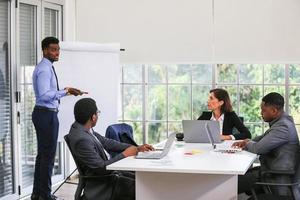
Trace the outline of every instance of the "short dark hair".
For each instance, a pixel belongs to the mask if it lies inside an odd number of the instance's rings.
[[[43,39],[42,42],[42,50],[43,50],[49,47],[50,44],[59,44],[59,40],[57,38],[53,37],[47,37]]]
[[[284,106],[284,100],[283,96],[278,93],[274,92],[272,92],[268,94],[263,97],[262,100],[265,104],[265,105],[269,106],[273,106],[277,108],[279,110],[283,110]]]
[[[75,105],[74,108],[74,114],[76,122],[81,123],[79,124],[84,124],[95,114],[96,114],[98,109],[97,108],[95,100],[94,100],[91,98],[83,98],[79,100],[78,100]]]
[[[223,113],[228,112],[232,112],[233,108],[232,107],[231,101],[228,93],[226,90],[219,88],[214,89],[210,90],[210,93],[213,93],[216,98],[220,101],[223,101],[224,102],[222,106],[221,107],[221,112]]]

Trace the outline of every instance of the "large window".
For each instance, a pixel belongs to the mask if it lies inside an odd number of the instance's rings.
[[[300,65],[268,64],[180,64],[158,65],[124,65],[122,69],[122,81],[121,85],[122,95],[122,113],[120,121],[123,121],[132,125],[135,131],[134,136],[137,142],[142,143],[142,142],[155,143],[167,137],[170,132],[182,132],[181,120],[186,119],[197,119],[204,110],[207,110],[207,100],[210,89],[217,87],[224,88],[229,92],[233,105],[235,111],[243,118],[253,137],[262,134],[268,126],[262,120],[260,114],[260,105],[262,97],[266,94],[272,91],[278,92],[284,96],[286,101],[285,110],[293,116],[299,131],[300,121],[299,89],[300,81]]]

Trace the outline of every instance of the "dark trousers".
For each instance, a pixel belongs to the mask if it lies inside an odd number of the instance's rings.
[[[246,175],[239,175],[238,178],[238,194],[246,192],[249,196],[251,193],[251,189],[261,190],[260,189],[260,187],[258,186],[255,187],[255,182],[261,181],[260,180],[260,167],[256,167],[248,170],[245,174]]]
[[[118,184],[118,191],[115,191],[117,194],[114,200],[135,200],[135,174],[134,172],[126,171],[118,171],[120,175],[119,181]]]
[[[50,197],[51,193],[51,184],[52,186],[51,178],[54,165],[54,161],[57,144],[58,132],[59,124],[57,114],[57,112],[50,111],[46,110],[39,110],[35,109],[32,114],[32,120],[35,127],[38,145],[38,153],[36,157],[34,179],[33,194],[46,198]]]

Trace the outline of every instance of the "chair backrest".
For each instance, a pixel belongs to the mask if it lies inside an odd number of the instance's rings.
[[[80,166],[79,162],[75,155],[75,153],[72,149],[70,143],[69,135],[64,135],[64,139],[69,149],[77,167],[77,169],[79,173],[79,181],[77,189],[75,195],[75,200],[79,200],[82,199],[81,195],[84,188],[89,186],[94,185],[93,187],[98,188],[99,188],[99,184],[97,184],[93,181],[98,181],[96,182],[102,181],[102,183],[106,183],[108,182],[112,184],[112,189],[109,199],[112,200],[119,198],[117,197],[118,185],[118,181],[119,175],[113,173],[108,175],[98,176],[90,177],[92,176],[85,176],[83,171]],[[101,195],[106,195],[100,192],[101,194],[94,195],[100,198],[101,200]],[[90,180],[91,184],[89,184],[86,180],[87,177]],[[86,196],[85,195],[85,199],[88,199]],[[90,190],[88,191],[94,191],[92,190],[94,189]],[[94,198],[89,198],[89,199],[93,199]]]
[[[293,194],[295,198],[296,199],[300,199],[300,147],[298,147],[297,158],[298,158],[297,162],[297,166],[295,174],[292,181],[294,183],[299,183],[295,185],[292,190],[293,190]]]
[[[138,146],[134,140],[133,135],[133,131],[132,127],[128,124],[124,123],[120,123],[118,124],[114,124],[107,127],[105,137],[116,140],[117,141],[127,143],[136,146]]]
[[[232,133],[233,134],[238,134],[239,132],[234,126]],[[238,116],[242,123],[244,123],[244,117],[240,116]]]
[[[83,172],[81,168],[80,167],[79,162],[74,154],[74,153],[70,145],[70,140],[68,135],[66,135],[65,134],[64,139],[70,151],[76,165],[79,175],[79,182],[74,196],[75,196],[74,200],[80,200],[81,198],[82,191],[84,188],[86,184],[84,179],[82,178],[83,174]]]
[[[76,157],[70,145],[70,142],[69,137],[70,136],[66,135],[65,134],[64,139],[70,151],[76,165],[77,169],[79,173],[79,175],[83,176],[84,175],[83,171],[80,166],[79,162]]]
[[[238,116],[242,123],[244,123],[244,117],[240,116]]]

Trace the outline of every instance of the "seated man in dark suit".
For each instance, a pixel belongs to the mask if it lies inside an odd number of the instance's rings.
[[[249,169],[245,175],[238,177],[238,191],[240,194],[253,188],[255,182],[261,180],[260,175],[262,171],[271,170],[278,170],[289,171],[296,170],[298,158],[299,142],[297,131],[295,127],[295,124],[291,116],[287,115],[283,110],[284,106],[284,99],[279,93],[272,92],[263,97],[261,105],[261,114],[264,121],[269,123],[270,128],[262,135],[256,137],[252,140],[248,139],[234,143],[233,146],[239,147],[256,154],[261,155],[259,156],[261,167]],[[291,181],[291,177],[286,175],[274,175],[266,177],[264,181],[269,182],[284,183]],[[286,187],[273,187],[272,191],[278,194],[286,195],[288,191]]]
[[[100,111],[98,111],[95,100],[89,98],[83,98],[76,102],[74,109],[75,121],[71,127],[69,134],[70,147],[74,153],[76,158],[77,159],[84,174],[88,176],[99,175],[103,175],[111,173],[118,173],[120,176],[118,184],[119,184],[118,189],[119,188],[117,196],[122,196],[122,199],[135,199],[135,177],[133,172],[119,172],[106,170],[106,166],[123,158],[136,155],[140,151],[146,151],[153,150],[152,146],[147,144],[136,147],[125,143],[121,143],[111,139],[106,138],[95,132],[92,128],[96,125]],[[103,184],[96,186],[87,183],[84,191],[85,197],[91,197],[88,199],[109,199],[113,186],[111,183]],[[112,151],[120,153],[111,159],[107,153],[106,150]]]

